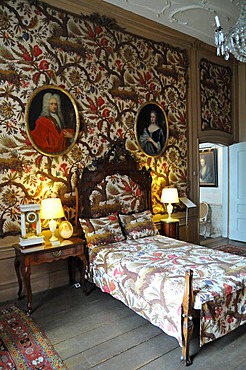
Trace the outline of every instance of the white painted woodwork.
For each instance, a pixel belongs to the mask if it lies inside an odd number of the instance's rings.
[[[229,238],[235,240],[246,242],[246,142],[236,144],[232,145],[229,149],[229,214]]]

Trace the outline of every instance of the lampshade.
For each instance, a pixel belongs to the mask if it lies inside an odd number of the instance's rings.
[[[162,191],[161,202],[164,203],[179,203],[179,201],[178,192],[176,188],[164,188]]]
[[[48,199],[43,199],[41,202],[41,207],[40,218],[43,219],[55,219],[64,217],[64,212],[62,206],[62,204],[60,198],[46,198]]]
[[[57,237],[55,237],[55,233],[57,225],[56,219],[64,217],[64,212],[62,206],[62,204],[60,198],[46,198],[48,199],[43,199],[41,203],[41,207],[40,218],[43,219],[50,220],[49,223],[50,230],[52,235],[50,239],[51,245],[56,246],[60,244],[60,243]]]

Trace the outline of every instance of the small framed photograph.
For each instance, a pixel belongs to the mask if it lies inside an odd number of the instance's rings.
[[[217,149],[202,149],[200,150],[199,151],[199,158],[200,162],[199,173],[200,186],[202,187],[206,186],[207,187],[218,187],[218,172],[217,153]]]
[[[139,147],[143,151],[145,155],[150,156],[156,157],[162,155],[165,149],[167,143],[168,137],[168,123],[166,115],[162,107],[158,103],[154,102],[147,102],[140,106],[137,115],[135,125],[135,134]]]
[[[46,86],[43,86],[35,90],[28,102],[25,113],[25,121],[27,134],[34,148],[41,153],[48,156],[57,156],[65,154],[73,147],[77,139],[79,132],[79,113],[75,102],[72,96],[62,88],[50,85]]]
[[[60,236],[64,239],[69,239],[73,234],[73,227],[71,223],[67,221],[62,221],[60,225],[59,226],[59,232]]]

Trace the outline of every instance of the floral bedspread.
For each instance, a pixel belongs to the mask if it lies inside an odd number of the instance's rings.
[[[95,248],[90,251],[90,272],[92,280],[101,290],[110,294],[121,301],[137,313],[147,319],[153,324],[159,327],[167,334],[175,337],[182,347],[181,322],[181,308],[185,286],[185,270],[193,269],[193,287],[195,296],[194,309],[201,309],[200,318],[200,346],[226,334],[246,322],[246,258],[239,256],[168,238],[159,235],[139,239],[114,243],[103,247]]]

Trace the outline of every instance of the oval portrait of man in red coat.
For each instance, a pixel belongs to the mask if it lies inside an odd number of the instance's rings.
[[[33,146],[40,152],[45,155],[52,156],[56,156],[66,154],[74,145],[77,139],[79,131],[79,113],[75,101],[72,96],[63,89],[55,86],[49,85],[36,89],[32,95],[27,105],[25,116],[26,126],[28,136]]]

